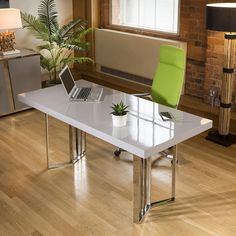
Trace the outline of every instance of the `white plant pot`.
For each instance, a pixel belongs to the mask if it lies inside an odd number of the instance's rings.
[[[112,114],[112,116],[113,126],[118,127],[126,126],[127,120],[127,114],[122,116],[117,116]]]

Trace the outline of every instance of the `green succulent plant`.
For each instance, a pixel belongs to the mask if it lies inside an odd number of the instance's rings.
[[[85,41],[85,37],[91,30],[91,28],[88,28],[86,20],[82,19],[77,19],[72,21],[67,24],[60,27],[58,21],[58,13],[56,7],[55,0],[42,0],[38,8],[38,15],[37,17],[33,15],[21,12],[22,23],[23,21],[23,27],[28,29],[36,38],[42,40],[43,44],[37,47],[41,56],[41,67],[47,70],[50,74],[50,79],[56,81],[57,77],[57,70],[59,70],[63,67],[68,63],[73,62],[83,63],[90,62],[94,62],[91,58],[83,56],[74,56],[73,51],[80,51],[85,52],[89,47],[89,43]]]
[[[122,100],[121,102],[117,104],[112,104],[114,105],[110,107],[113,109],[113,112],[110,113],[116,116],[121,116],[126,115],[129,111],[126,109],[130,106],[124,104]]]

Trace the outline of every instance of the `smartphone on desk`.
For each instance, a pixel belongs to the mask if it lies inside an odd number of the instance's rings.
[[[161,117],[163,121],[170,121],[172,118],[171,114],[168,112],[160,112],[159,114]]]

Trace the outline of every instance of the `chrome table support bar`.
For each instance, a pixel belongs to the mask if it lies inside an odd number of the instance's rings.
[[[151,206],[154,207],[160,205],[161,205],[172,202],[175,200],[175,192],[176,176],[176,171],[177,155],[177,145],[173,146],[170,150],[172,154],[171,162],[172,168],[172,175],[171,192],[171,197],[166,199],[161,200],[154,202],[151,203]]]
[[[45,126],[46,146],[46,150],[47,164],[47,168],[50,169],[61,167],[64,167],[69,165],[74,164],[81,159],[85,155],[86,151],[86,133],[74,127],[70,126],[69,127],[69,146],[70,160],[67,162],[60,163],[56,163],[54,164],[50,163],[49,146],[49,118],[47,114],[45,114]]]
[[[134,195],[133,200],[133,219],[134,223],[140,223],[143,218],[151,207],[151,176],[151,157],[145,159],[135,156],[133,158],[133,191]]]
[[[177,151],[177,147],[175,146],[171,149],[173,157],[172,166],[172,176],[171,193],[171,197],[169,198],[154,202],[151,202],[151,157],[144,159],[141,158],[134,155],[133,160],[133,190],[134,194],[133,201],[133,222],[136,223],[141,223],[144,218],[146,214],[150,209],[152,207],[165,204],[171,202],[175,201],[175,186],[176,178],[175,180],[176,167]]]
[[[86,151],[86,133],[72,126],[69,126],[69,133],[70,151],[70,159],[71,163],[75,163],[85,155]]]

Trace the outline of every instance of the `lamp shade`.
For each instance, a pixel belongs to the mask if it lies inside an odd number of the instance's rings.
[[[207,4],[206,7],[206,28],[209,30],[219,31],[230,32],[236,32],[236,3],[215,3],[213,4]]]
[[[22,23],[21,19],[20,10],[19,9],[9,8],[2,8],[4,9],[0,9],[0,30],[14,29],[21,28],[22,28]]]

